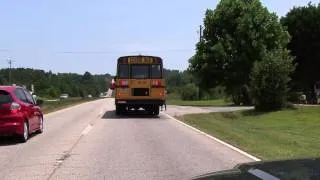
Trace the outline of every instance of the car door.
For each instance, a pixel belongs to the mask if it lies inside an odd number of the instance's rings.
[[[27,100],[27,101],[29,104],[30,109],[32,114],[33,114],[33,116],[31,121],[32,127],[31,126],[32,131],[37,130],[39,129],[40,121],[40,107],[37,106],[32,96],[28,91],[24,89],[25,90],[23,90],[26,96]]]
[[[34,122],[35,120],[33,107],[34,105],[29,102],[25,93],[24,94],[24,90],[21,88],[16,88],[14,92],[15,96],[19,99],[21,103],[19,104],[22,106],[21,108],[23,112],[28,120],[29,126],[29,131],[33,131],[34,127]]]

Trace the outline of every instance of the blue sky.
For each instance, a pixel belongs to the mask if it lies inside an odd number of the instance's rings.
[[[10,58],[14,61],[13,66],[34,68],[48,70],[55,72],[68,72],[83,73],[87,71],[94,73],[115,73],[116,59],[120,56],[140,53],[164,57],[165,68],[185,70],[188,65],[187,59],[194,54],[194,47],[198,39],[197,31],[203,19],[205,10],[209,8],[214,9],[218,2],[217,0],[201,0],[197,1],[191,0],[187,1],[179,0],[172,1],[168,0],[155,1],[147,0],[119,0],[115,1],[99,0],[45,0],[22,1],[18,0],[0,0],[0,69],[8,66],[6,59]],[[310,0],[262,0],[263,4],[271,11],[283,16],[294,6],[306,5]],[[71,54],[62,52],[80,52]]]

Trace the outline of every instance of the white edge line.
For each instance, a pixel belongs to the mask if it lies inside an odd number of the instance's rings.
[[[164,114],[171,119],[185,126],[186,126],[191,129],[209,138],[227,147],[245,156],[255,161],[260,161],[262,160],[242,150],[227,143],[221,140],[206,133],[198,129],[183,122],[173,117],[166,113],[162,112]]]

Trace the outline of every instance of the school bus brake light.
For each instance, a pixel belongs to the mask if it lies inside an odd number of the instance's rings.
[[[119,82],[120,86],[124,88],[124,87],[128,87],[129,83],[128,80],[120,80]]]
[[[152,87],[161,87],[161,80],[152,80]]]

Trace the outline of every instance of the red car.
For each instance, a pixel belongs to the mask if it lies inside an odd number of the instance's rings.
[[[29,134],[36,132],[41,133],[43,132],[43,113],[41,112],[40,105],[44,102],[39,99],[37,103],[31,94],[25,89],[21,87],[17,86],[0,86],[0,136],[9,136],[16,135],[20,138],[22,142],[26,142],[29,138]]]

